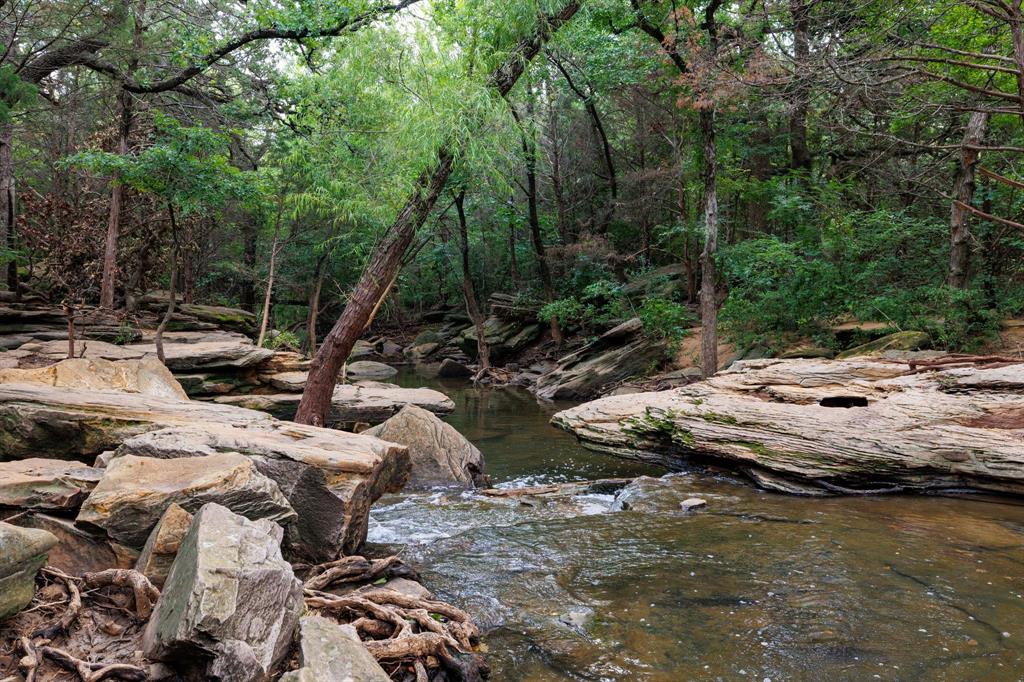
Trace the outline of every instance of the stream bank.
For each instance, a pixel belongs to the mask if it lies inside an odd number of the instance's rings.
[[[371,511],[369,541],[378,551],[399,550],[439,595],[469,610],[483,629],[494,679],[524,682],[560,680],[871,679],[1017,680],[1024,655],[1024,580],[1021,576],[1024,507],[1007,498],[956,499],[913,496],[804,498],[761,491],[720,470],[695,466],[661,479],[662,469],[587,451],[547,422],[556,407],[536,401],[525,391],[433,382],[457,402],[449,421],[480,448],[496,486],[515,487],[574,479],[648,475],[617,495],[496,499],[474,493],[439,491],[383,497]],[[679,503],[694,496],[708,501],[705,508],[683,513]],[[423,385],[424,378],[403,371],[398,383]]]

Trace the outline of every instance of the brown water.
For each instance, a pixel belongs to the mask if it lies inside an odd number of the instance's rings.
[[[422,569],[426,582],[442,596],[469,609],[486,629],[493,679],[503,681],[578,680],[1024,680],[1024,506],[1003,500],[902,497],[808,499],[765,493],[723,474],[692,470],[662,478],[643,478],[616,498],[596,495],[547,502],[489,499],[467,493],[438,491],[381,500],[372,516],[370,541],[402,546],[403,556]],[[586,451],[546,422],[556,407],[539,403],[524,391],[472,389],[461,384],[440,385],[459,405],[449,421],[483,450],[491,476],[502,486],[663,472]],[[709,502],[702,511],[683,513],[678,502],[697,495]],[[405,374],[400,380],[405,385],[431,383]]]

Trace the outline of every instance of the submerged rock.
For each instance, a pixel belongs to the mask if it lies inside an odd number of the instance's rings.
[[[364,432],[388,441],[407,446],[412,464],[410,487],[425,488],[455,484],[466,487],[477,485],[486,485],[483,457],[479,450],[450,425],[444,422],[430,412],[413,405],[406,405],[400,412],[383,423]]]
[[[288,673],[281,678],[282,682],[324,682],[328,681],[369,682],[388,682],[390,678],[360,641],[355,629],[350,625],[340,625],[321,616],[310,615],[301,617],[299,624],[299,659],[300,669]]]
[[[764,360],[744,361],[710,379],[677,389],[604,398],[557,413],[552,422],[574,433],[589,448],[681,469],[689,457],[700,456],[731,464],[776,489],[797,492],[861,493],[960,488],[1024,494],[1024,363],[989,369],[962,368],[911,374],[907,365],[889,361]],[[801,486],[781,486],[779,478],[797,479]]]
[[[50,533],[42,530],[19,527],[0,521],[0,620],[13,615],[29,604],[34,596],[36,572],[47,562],[47,553],[57,542],[57,538]]]
[[[146,657],[166,662],[187,673],[213,680],[246,682],[265,679],[287,652],[297,620],[303,608],[301,583],[295,578],[291,566],[282,558],[279,545],[284,531],[269,519],[252,521],[212,502],[202,507],[196,515],[173,563],[162,593],[144,634],[143,647]]]
[[[235,452],[222,452],[199,458],[160,459],[127,455],[114,458],[107,467],[103,478],[85,501],[76,521],[83,526],[103,528],[112,539],[130,547],[141,548],[170,503],[177,503],[186,510],[196,510],[210,502],[216,502],[251,519],[265,518],[286,524],[297,516],[274,481],[260,474],[252,460]]]

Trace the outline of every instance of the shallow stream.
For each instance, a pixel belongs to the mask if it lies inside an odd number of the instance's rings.
[[[762,492],[724,473],[700,470],[641,480],[616,497],[596,494],[556,500],[487,498],[469,493],[437,492],[387,497],[374,506],[369,541],[399,550],[439,595],[471,611],[485,630],[492,679],[502,682],[554,680],[1024,680],[1024,506],[993,498],[889,497],[807,499]],[[439,387],[455,400],[458,408],[448,421],[482,450],[492,482],[503,487],[620,476],[662,476],[663,471],[587,451],[547,422],[558,406],[541,403],[521,389],[477,389],[460,382],[443,384],[403,372],[398,383]],[[690,497],[704,498],[708,506],[692,512],[681,512],[679,502]]]

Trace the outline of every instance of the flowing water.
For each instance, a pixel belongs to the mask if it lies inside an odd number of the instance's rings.
[[[664,472],[584,450],[568,435],[547,424],[557,406],[540,403],[524,391],[479,389],[402,374],[403,385],[432,385],[453,396],[458,409],[448,420],[483,452],[492,481],[503,487],[603,477],[648,475],[618,495],[587,495],[556,500],[487,498],[469,493],[437,491],[384,498],[374,507],[369,541],[400,551],[439,595],[469,610],[488,633],[485,639],[494,681],[582,680],[1024,680],[1024,506],[992,498],[892,497],[807,499],[762,492],[725,474],[696,469],[659,478]],[[679,501],[698,496],[709,503],[701,510],[682,512]]]

